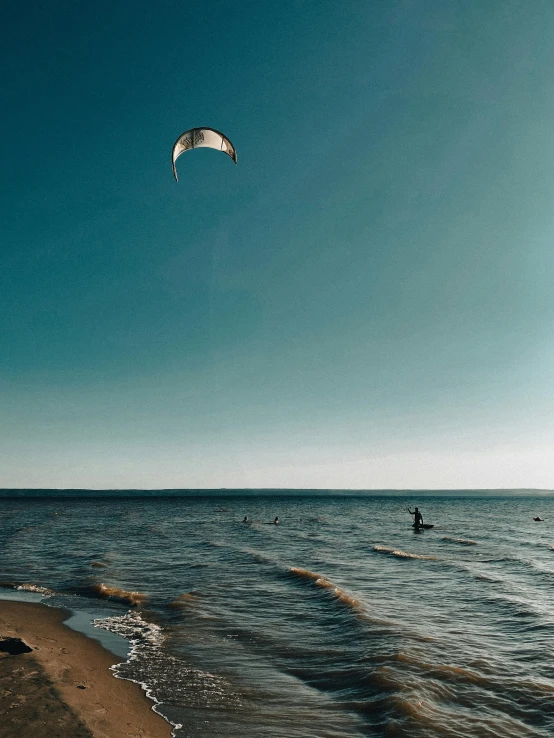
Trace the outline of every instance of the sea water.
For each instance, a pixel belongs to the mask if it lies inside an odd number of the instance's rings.
[[[131,652],[114,669],[115,675],[141,683],[179,737],[204,736],[211,738],[354,738],[358,736],[390,736],[412,738],[554,736],[554,499],[545,497],[436,497],[235,495],[216,497],[21,497],[0,499],[0,576],[6,592],[36,591],[47,602],[88,613],[97,628],[126,637]],[[415,532],[406,508],[417,503],[433,529]]]

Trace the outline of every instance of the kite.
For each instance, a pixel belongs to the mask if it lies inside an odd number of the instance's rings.
[[[202,127],[190,129],[180,135],[174,145],[172,152],[172,163],[175,180],[178,181],[176,166],[176,160],[183,152],[197,148],[203,147],[207,147],[219,150],[225,153],[237,164],[237,156],[235,148],[227,137],[215,129]]]

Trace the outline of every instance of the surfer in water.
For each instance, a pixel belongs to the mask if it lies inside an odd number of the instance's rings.
[[[277,515],[273,521],[275,525],[278,525],[279,523],[279,519]]]
[[[408,512],[412,515],[414,516],[414,523],[413,525],[416,529],[422,526],[423,526],[423,518],[421,513],[418,508],[419,507],[415,507],[415,509],[413,513],[408,507]]]
[[[243,521],[241,522],[246,523],[250,522],[248,520],[248,516],[245,515]]]

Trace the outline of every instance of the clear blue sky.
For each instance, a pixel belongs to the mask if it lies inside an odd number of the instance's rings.
[[[554,5],[548,0],[374,0],[253,2],[9,2],[4,9],[0,65],[2,165],[0,289],[0,486],[75,487],[554,487]],[[171,146],[181,131],[201,124],[225,131],[238,151],[238,166],[216,151],[187,152],[178,162],[179,184],[171,177]]]

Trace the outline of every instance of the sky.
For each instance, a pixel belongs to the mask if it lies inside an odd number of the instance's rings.
[[[3,145],[0,210],[0,487],[167,488],[271,487],[380,489],[554,488],[554,84],[554,5],[548,0],[319,0],[168,2],[35,2],[6,3],[0,50],[0,132]],[[204,149],[186,153],[178,160],[179,182],[173,181],[170,150],[179,133],[202,124],[225,132],[238,150],[238,166],[219,152]]]

